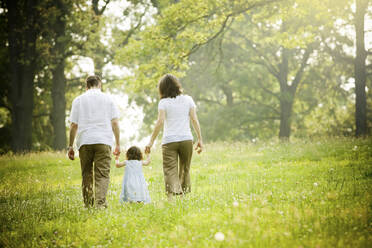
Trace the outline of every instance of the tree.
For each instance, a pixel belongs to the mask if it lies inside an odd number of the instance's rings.
[[[34,101],[34,82],[37,66],[37,60],[38,56],[37,47],[37,39],[41,31],[41,23],[42,19],[38,8],[41,6],[42,1],[34,0],[25,0],[21,1],[9,0],[5,2],[7,14],[8,32],[10,75],[10,86],[11,94],[10,98],[12,119],[12,149],[16,152],[23,152],[31,149],[32,141],[32,121]]]
[[[355,101],[355,109],[356,137],[368,135],[367,124],[367,113],[366,90],[365,92],[366,84],[366,64],[367,52],[365,48],[365,17],[367,10],[369,0],[356,0],[355,26],[356,42],[356,54],[354,62],[355,84],[355,92],[356,96]]]
[[[119,55],[129,60],[132,56],[142,62],[135,70],[135,80],[130,83],[141,89],[148,87],[167,71],[182,77],[189,67],[188,62],[189,57],[203,46],[215,40],[220,36],[231,37],[242,40],[237,46],[242,52],[246,53],[250,64],[257,64],[266,69],[279,84],[279,92],[275,93],[261,83],[262,89],[279,101],[280,105],[280,128],[279,137],[283,139],[289,139],[292,112],[295,96],[298,86],[302,80],[310,57],[314,49],[314,34],[306,38],[301,37],[310,33],[304,29],[315,30],[312,26],[315,18],[311,18],[315,11],[311,7],[310,1],[302,1],[298,3],[293,1],[281,3],[277,1],[248,1],[235,3],[227,2],[216,2],[212,4],[201,1],[191,7],[188,11],[181,16],[177,15],[180,8],[184,9],[189,2],[183,1],[162,10],[162,17],[157,20],[157,24],[142,33],[141,40],[132,42],[132,50],[125,50]],[[228,79],[227,83],[222,83],[220,88],[226,96],[227,101],[231,106],[234,100]],[[235,19],[249,21],[237,26],[233,24]],[[255,23],[252,17],[261,18],[260,23]],[[256,36],[256,40],[251,39],[251,35]]]
[[[372,69],[371,65],[366,65],[366,59],[371,53],[366,50],[365,45],[365,16],[371,11],[367,8],[372,4],[367,0],[350,0],[340,5],[344,8],[332,9],[328,14],[333,16],[332,21],[333,26],[324,31],[328,33],[323,34],[323,39],[327,44],[327,50],[332,56],[335,62],[345,64],[345,67],[351,66],[354,70],[354,75],[353,75],[355,87],[355,133],[356,137],[368,135],[367,99],[366,94],[367,69]],[[353,28],[355,32],[354,36],[349,32],[342,32],[346,29],[349,29]],[[355,54],[350,53],[350,48],[355,48]],[[355,3],[355,12],[353,12],[352,7]],[[349,74],[344,76],[348,78]],[[341,24],[337,23],[341,21]]]
[[[241,35],[250,51],[247,55],[251,57],[250,61],[263,66],[277,81],[279,85],[279,92],[275,92],[265,86],[265,78],[261,83],[262,90],[267,92],[279,100],[280,106],[280,123],[279,138],[285,140],[289,139],[291,130],[291,122],[295,97],[298,87],[301,82],[311,54],[314,49],[313,41],[299,40],[294,42],[299,45],[294,45],[289,39],[294,36],[299,36],[303,34],[298,34],[300,29],[309,25],[298,20],[294,23],[292,15],[288,14],[279,21],[280,27],[274,22],[266,21],[252,24],[259,27],[257,33],[256,41],[249,39],[247,36]],[[276,42],[261,42],[269,34],[275,37],[275,31],[279,34]],[[311,21],[307,16],[303,19]],[[283,39],[283,35],[289,37]],[[239,33],[236,29],[235,33]]]
[[[51,50],[54,61],[52,72],[52,85],[51,90],[52,102],[51,121],[53,128],[53,149],[58,150],[66,149],[66,127],[65,123],[66,109],[66,103],[65,94],[66,88],[65,65],[65,61],[67,56],[69,44],[72,41],[68,34],[66,34],[66,27],[68,16],[72,11],[72,2],[60,0],[55,1],[56,15],[53,23],[54,37],[54,45]]]

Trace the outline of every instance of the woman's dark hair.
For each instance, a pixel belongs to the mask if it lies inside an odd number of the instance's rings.
[[[101,82],[101,80],[99,76],[93,75],[92,76],[88,76],[86,80],[86,86],[89,90],[92,87],[98,87]]]
[[[178,79],[174,76],[170,74],[166,74],[160,79],[159,84],[159,89],[160,97],[161,99],[166,98],[174,98],[182,93],[182,90],[181,85]]]
[[[133,146],[129,148],[126,153],[127,160],[142,160],[143,158],[141,150],[137,146]]]

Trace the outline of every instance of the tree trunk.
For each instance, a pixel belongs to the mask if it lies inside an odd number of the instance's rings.
[[[310,56],[313,51],[313,45],[309,44],[305,51],[301,60],[300,66],[296,72],[294,78],[291,82],[291,84],[288,84],[288,60],[290,53],[288,49],[283,48],[281,62],[279,66],[279,72],[278,77],[280,85],[280,93],[279,97],[280,103],[280,125],[279,138],[282,140],[289,140],[291,131],[291,121],[295,96],[297,88],[301,81]]]
[[[94,64],[94,74],[98,76],[102,79],[103,77],[103,68],[105,64],[102,57],[99,57],[99,55],[95,55],[97,56],[93,56],[93,59],[92,57]]]
[[[36,47],[36,32],[34,23],[36,13],[34,1],[28,1],[21,7],[19,2],[10,0],[6,2],[8,13],[9,50],[10,60],[11,99],[12,113],[12,150],[15,152],[25,152],[31,150],[32,146],[32,120],[34,103],[33,99],[34,95],[34,82],[36,66],[35,67]]]
[[[97,41],[98,42],[95,50],[92,56],[93,61],[94,65],[94,74],[98,76],[102,79],[103,75],[103,68],[105,64],[104,59],[102,55],[102,51],[105,51],[105,47]],[[99,1],[97,0],[92,0],[92,8],[97,18],[94,19],[95,26],[99,28],[99,24],[101,17],[110,1],[111,0],[106,0],[104,5],[99,8]]]
[[[65,65],[64,58],[57,66],[53,72],[53,81],[51,93],[52,93],[52,111],[51,120],[53,128],[53,149],[57,150],[61,150],[65,149],[66,145],[66,126],[65,121],[66,113],[65,115],[66,107],[65,91],[66,85],[66,79],[64,73]]]
[[[356,32],[356,57],[354,62],[355,84],[355,92],[356,96],[355,109],[356,133],[356,137],[367,135],[368,132],[367,127],[367,108],[365,86],[366,88],[366,61],[367,53],[365,49],[364,16],[365,18],[366,9],[368,4],[368,0],[356,0],[355,30]]]
[[[288,60],[289,52],[286,48],[282,48],[281,62],[279,66],[279,72],[280,94],[280,127],[279,136],[280,140],[289,140],[290,135],[291,123],[292,108],[293,102],[293,98],[290,93],[290,88],[288,84]]]
[[[280,97],[280,125],[279,138],[284,141],[289,140],[291,132],[291,121],[294,97],[292,93],[288,90],[288,86],[286,90],[281,90]]]
[[[67,9],[62,1],[56,1],[56,5],[60,11],[60,14],[57,18],[55,25],[56,37],[55,36],[56,43],[54,47],[53,52],[57,62],[55,67],[52,72],[53,74],[52,87],[51,91],[52,95],[52,109],[51,120],[53,128],[53,149],[57,150],[61,150],[65,149],[66,145],[66,126],[65,122],[66,112],[66,101],[65,97],[66,85],[66,80],[64,72],[65,68],[65,54],[67,50],[67,41],[65,37],[66,23],[66,19]]]

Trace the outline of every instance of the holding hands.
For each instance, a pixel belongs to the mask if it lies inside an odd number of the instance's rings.
[[[151,152],[151,148],[153,144],[150,142],[149,144],[145,146],[145,154],[150,154]]]
[[[113,153],[113,154],[115,157],[115,163],[117,168],[122,167],[120,166],[119,157],[121,152],[120,151],[120,145],[117,144]]]

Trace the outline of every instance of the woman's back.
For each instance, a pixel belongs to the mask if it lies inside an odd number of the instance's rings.
[[[165,111],[165,119],[163,137],[163,144],[180,141],[187,140],[192,140],[193,138],[190,127],[190,117],[189,113],[191,108],[195,108],[195,104],[193,100],[190,96],[186,95],[179,95],[174,98],[164,98],[160,100],[158,109]]]

